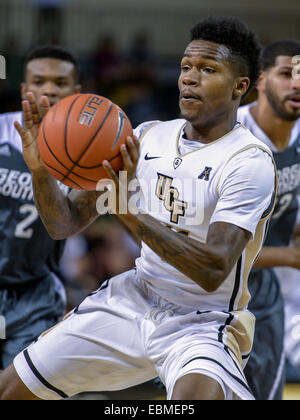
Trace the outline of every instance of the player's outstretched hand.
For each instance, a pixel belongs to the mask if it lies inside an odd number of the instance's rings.
[[[104,170],[105,170],[108,176],[114,183],[116,188],[115,189],[117,204],[117,209],[119,209],[121,203],[121,206],[124,210],[125,203],[118,202],[119,200],[128,201],[128,185],[132,180],[136,178],[136,170],[139,158],[139,143],[138,139],[134,136],[128,136],[126,140],[126,144],[124,144],[120,147],[120,151],[122,156],[124,165],[122,171],[126,172],[126,179],[127,185],[124,185],[124,178],[119,175],[119,177],[115,172],[108,161],[106,160],[102,162]]]
[[[23,149],[23,153],[24,159],[29,169],[33,171],[43,167],[43,164],[40,158],[38,150],[38,144],[37,144],[39,128],[41,121],[48,111],[50,107],[49,99],[44,95],[41,99],[40,109],[39,109],[35,99],[33,93],[29,92],[26,95],[26,100],[22,101],[23,118],[24,124],[24,128],[17,122],[13,123],[16,129],[20,135],[22,139]]]

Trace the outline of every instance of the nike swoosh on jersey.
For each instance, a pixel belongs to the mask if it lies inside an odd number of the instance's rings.
[[[145,160],[149,160],[161,158],[162,157],[153,156],[149,157],[151,156],[148,156],[148,152],[144,157]]]

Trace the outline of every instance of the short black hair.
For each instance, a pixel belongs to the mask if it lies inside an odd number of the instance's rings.
[[[75,54],[69,50],[63,47],[54,45],[44,45],[35,48],[29,52],[25,58],[25,70],[27,65],[31,61],[35,59],[46,58],[52,58],[68,62],[74,64],[74,70],[75,74],[74,78],[76,83],[79,81],[80,73],[79,62]]]
[[[300,42],[296,40],[290,39],[280,40],[276,41],[269,45],[264,47],[261,54],[261,66],[262,70],[266,70],[271,67],[275,65],[276,58],[279,56],[287,56],[292,57],[300,54]]]
[[[244,23],[237,18],[233,17],[214,16],[210,16],[197,23],[191,30],[191,41],[198,40],[204,40],[209,41],[226,46],[230,52],[232,62],[238,65],[238,71],[240,75],[249,77],[250,81],[250,86],[248,92],[255,85],[258,79],[260,70],[260,58],[261,46],[254,32],[247,27]]]

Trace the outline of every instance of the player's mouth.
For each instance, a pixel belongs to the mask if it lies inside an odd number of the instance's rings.
[[[291,95],[288,96],[287,100],[286,100],[289,105],[294,108],[300,108],[300,92],[299,94],[295,94]]]
[[[181,91],[180,94],[180,99],[182,103],[191,103],[197,101],[201,101],[201,97],[193,92],[193,91],[185,89],[186,90]]]

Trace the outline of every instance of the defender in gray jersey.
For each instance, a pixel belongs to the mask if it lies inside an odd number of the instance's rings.
[[[33,198],[32,176],[22,156],[22,142],[13,122],[23,123],[22,111],[0,115],[0,279],[0,315],[5,321],[5,334],[0,341],[0,369],[7,367],[18,353],[36,339],[42,332],[55,324],[65,313],[65,292],[59,277],[58,263],[64,247],[64,241],[56,241],[50,238],[38,214]],[[38,105],[42,95],[47,96],[51,106],[63,98],[79,91],[81,87],[77,84],[78,68],[76,58],[66,50],[56,47],[40,47],[29,53],[25,63],[25,81],[21,86],[23,100],[28,91],[32,92]],[[68,194],[68,187],[61,185],[63,192]]]
[[[281,399],[285,380],[284,368],[285,364],[284,345],[284,315],[283,300],[279,284],[273,267],[292,267],[300,269],[300,247],[289,248],[295,225],[298,208],[297,194],[299,190],[300,176],[300,78],[294,77],[296,70],[292,60],[293,56],[300,55],[300,43],[293,40],[284,40],[273,43],[262,51],[262,70],[257,87],[258,91],[258,102],[239,108],[238,120],[251,130],[254,135],[268,145],[273,152],[278,172],[278,183],[277,204],[271,219],[264,246],[256,263],[255,269],[249,275],[249,287],[252,298],[249,307],[256,317],[256,327],[253,350],[245,370],[246,376],[256,398],[261,400],[272,399]],[[285,282],[289,283],[289,278],[285,278]]]

